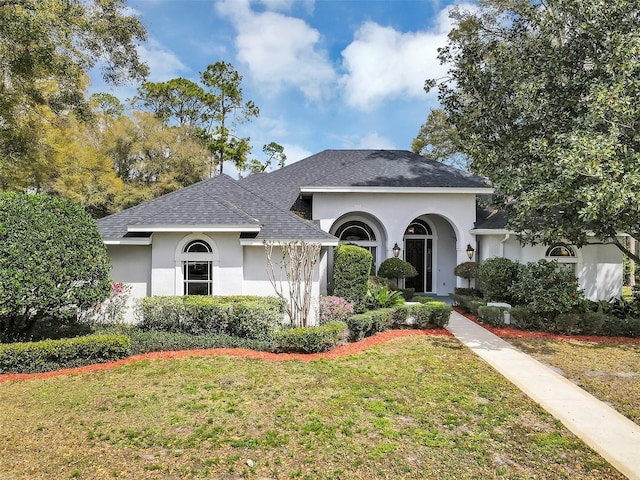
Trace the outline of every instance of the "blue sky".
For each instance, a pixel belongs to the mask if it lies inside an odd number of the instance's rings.
[[[448,13],[454,2],[450,0],[398,0],[394,1],[340,0],[130,0],[127,4],[132,12],[140,16],[148,31],[148,41],[138,49],[150,68],[150,81],[164,81],[180,76],[196,81],[207,65],[220,61],[231,62],[243,77],[242,87],[245,100],[253,100],[260,109],[260,118],[242,126],[238,133],[251,137],[254,158],[261,158],[262,145],[274,141],[284,146],[289,163],[326,149],[361,148],[408,149],[431,108],[437,107],[436,95],[424,93],[423,85],[426,78],[441,78],[447,71],[436,59],[437,48],[443,46],[451,26]],[[125,99],[135,94],[135,86],[116,89],[105,86],[95,74],[90,91],[107,91]]]

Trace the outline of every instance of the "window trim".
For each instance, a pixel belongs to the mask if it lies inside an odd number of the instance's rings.
[[[186,295],[186,283],[187,281],[185,273],[186,262],[208,263],[209,273],[209,280],[192,281],[196,283],[204,283],[208,282],[210,286],[208,289],[210,295],[214,294],[216,287],[220,285],[219,278],[219,264],[218,249],[214,240],[210,237],[201,233],[187,235],[179,241],[175,253],[175,285],[174,290],[176,295]],[[209,252],[186,252],[193,244],[202,243],[208,246]]]

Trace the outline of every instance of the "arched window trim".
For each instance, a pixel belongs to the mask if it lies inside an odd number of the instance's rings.
[[[367,242],[375,242],[377,241],[375,232],[371,226],[365,222],[360,220],[348,220],[339,226],[336,230],[336,235],[341,241],[350,242],[348,241]],[[352,239],[342,238],[345,232],[352,229],[362,231],[367,238],[368,239]]]
[[[404,234],[404,238],[432,237],[435,238],[436,236],[433,232],[435,231],[433,226],[429,222],[425,220],[420,218],[415,218],[417,219],[412,220],[409,224],[405,230]],[[409,233],[412,225],[417,225],[425,229],[426,233]]]
[[[557,244],[548,248],[545,255],[546,257],[555,258],[566,259],[573,258],[577,258],[575,251],[572,247],[564,244]]]
[[[188,254],[197,253],[212,253],[213,251],[210,245],[204,240],[196,239],[197,240],[192,240],[186,244],[182,252]],[[204,250],[196,248],[200,245]]]
[[[188,283],[207,283],[208,287],[207,289],[208,295],[212,295],[219,284],[219,268],[218,250],[214,240],[203,234],[192,234],[185,237],[178,243],[175,254],[175,289],[176,295],[184,295],[188,294]],[[195,264],[198,264],[207,271],[207,280],[189,280],[188,265],[192,265],[192,274],[195,269]],[[204,247],[205,251],[188,251],[198,246]]]

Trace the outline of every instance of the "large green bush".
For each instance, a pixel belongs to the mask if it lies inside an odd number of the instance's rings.
[[[238,296],[223,297],[205,296],[163,297],[143,297],[141,304],[142,321],[139,327],[144,330],[155,330],[186,333],[194,335],[215,335],[222,334],[241,338],[271,342],[282,325],[284,310],[282,300],[276,297]]]
[[[477,286],[483,293],[483,297],[488,301],[512,302],[510,288],[517,279],[519,274],[520,264],[509,259],[500,257],[484,260],[477,266]]]
[[[515,304],[526,305],[531,312],[545,319],[550,322],[560,314],[571,312],[581,304],[584,298],[583,292],[579,288],[577,279],[572,271],[559,267],[557,263],[540,260],[536,262],[530,262],[521,268],[518,277],[509,290]]]
[[[346,244],[336,247],[334,257],[334,268],[333,272],[334,290],[334,295],[344,298],[348,302],[353,303],[355,312],[361,312],[365,310],[365,305],[367,290],[367,283],[370,275],[371,265],[373,257],[369,251],[361,247]]]
[[[2,193],[0,197],[0,335],[5,341],[27,337],[38,321],[53,320],[63,324],[75,319],[80,313],[93,307],[108,297],[111,285],[109,278],[109,261],[106,249],[93,219],[80,207],[62,199],[41,195]]]
[[[91,335],[82,337],[67,339],[5,344],[0,345],[0,373],[33,373],[42,372],[106,362],[123,358],[129,355],[130,339],[124,335]]]
[[[355,342],[379,332],[385,331],[391,328],[393,324],[393,309],[387,308],[368,311],[364,313],[353,315],[347,319],[347,323],[349,330],[349,340]]]
[[[296,328],[287,328],[279,331],[276,337],[276,349],[281,352],[310,353],[314,353],[327,351],[335,347],[346,337],[348,330],[347,325],[343,322],[335,321],[319,326]]]
[[[411,264],[399,258],[393,257],[387,259],[382,262],[378,270],[378,276],[390,279],[395,279],[396,287],[400,278],[411,278],[418,275],[416,268]]]

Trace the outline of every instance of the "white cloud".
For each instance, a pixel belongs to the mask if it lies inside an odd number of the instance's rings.
[[[343,66],[347,73],[341,79],[346,102],[351,106],[363,110],[372,110],[387,98],[404,96],[417,97],[424,96],[424,81],[428,78],[439,78],[445,75],[447,68],[441,65],[437,59],[437,49],[447,43],[447,35],[453,25],[449,15],[452,5],[440,11],[433,29],[419,32],[401,32],[389,27],[382,26],[374,22],[366,22],[357,31],[353,42],[342,51]]]
[[[298,145],[285,143],[281,145],[284,147],[284,152],[287,157],[285,165],[289,165],[312,155],[313,153],[306,149]]]
[[[138,45],[138,53],[140,57],[149,67],[150,74],[148,80],[153,82],[166,81],[180,76],[180,72],[184,72],[189,70],[179,59],[174,53],[151,37],[146,44]]]
[[[392,150],[397,148],[392,141],[380,135],[376,132],[363,136],[360,140],[356,147],[356,148],[361,149],[385,149]]]
[[[229,17],[237,31],[236,44],[238,51],[237,56],[240,61],[248,66],[251,77],[259,86],[269,91],[276,92],[282,88],[291,87],[300,90],[309,100],[318,101],[326,97],[330,92],[330,87],[336,80],[337,76],[326,52],[320,47],[321,39],[319,32],[300,19],[269,11],[262,13],[257,13],[252,10],[247,0],[224,0],[217,3],[217,8],[220,13]]]

